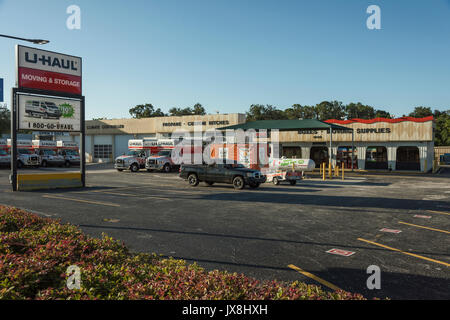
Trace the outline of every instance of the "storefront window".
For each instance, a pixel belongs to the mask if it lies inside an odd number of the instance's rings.
[[[382,146],[377,146],[375,147],[368,147],[366,150],[366,169],[388,169],[387,148]]]
[[[315,147],[311,147],[310,155],[311,159],[315,162],[316,166],[316,168],[319,168],[321,164],[325,162],[326,163],[328,164],[329,161],[328,148],[324,146],[317,146]]]
[[[416,147],[398,147],[397,150],[397,158],[396,169],[399,170],[420,170],[420,164],[419,149]]]
[[[340,168],[342,165],[342,163],[344,163],[344,167],[348,169],[352,168],[352,148],[351,146],[345,147],[339,147],[337,150],[337,158],[336,156],[337,162],[337,164]],[[356,147],[354,148],[353,149],[353,157],[354,161],[353,164],[353,168],[358,168],[357,155],[357,151]]]
[[[302,156],[301,147],[285,147],[283,146],[282,156],[286,157],[287,158],[292,158],[301,159]]]

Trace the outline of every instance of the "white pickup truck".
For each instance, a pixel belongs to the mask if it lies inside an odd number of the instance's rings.
[[[163,171],[167,173],[177,169],[179,168],[179,165],[174,164],[173,160],[172,159],[172,150],[164,150],[160,151],[157,155],[148,157],[146,161],[145,167],[149,172],[155,170],[159,171]]]
[[[28,167],[39,167],[40,165],[40,157],[32,151],[32,141],[30,140],[17,140],[17,168]],[[7,145],[10,150],[11,148],[11,139],[7,139]]]

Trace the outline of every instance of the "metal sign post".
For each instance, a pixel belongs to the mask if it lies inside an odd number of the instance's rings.
[[[16,93],[18,88],[13,88],[12,93],[11,122],[11,170],[10,181],[12,185],[12,190],[17,192],[17,129],[17,97]]]

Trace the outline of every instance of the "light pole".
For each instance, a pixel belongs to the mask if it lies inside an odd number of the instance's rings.
[[[49,40],[35,39],[29,39],[12,36],[0,34],[0,37],[8,38],[13,39],[24,41],[31,42],[35,44],[39,44],[41,45],[46,44],[50,42]]]

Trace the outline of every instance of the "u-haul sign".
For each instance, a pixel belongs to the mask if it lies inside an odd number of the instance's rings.
[[[82,95],[82,62],[81,58],[39,49],[18,45],[16,48],[17,70],[17,87],[22,88],[36,89],[78,95]]]

